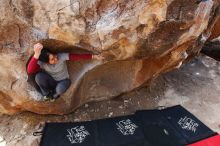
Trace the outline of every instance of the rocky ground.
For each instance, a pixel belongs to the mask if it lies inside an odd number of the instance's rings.
[[[180,104],[198,117],[202,121],[215,131],[220,132],[220,91],[220,63],[210,58],[201,55],[188,63],[182,66],[181,69],[170,72],[160,76],[148,87],[144,87],[120,96],[114,99],[100,102],[92,102],[81,107],[73,113],[65,116],[45,115],[39,115],[27,112],[12,116],[2,115],[0,117],[0,146],[37,146],[39,143],[39,137],[32,136],[32,133],[42,128],[45,122],[51,121],[56,122],[83,121],[123,115],[134,113],[136,110],[143,109],[151,109],[156,108],[159,106],[170,106]]]

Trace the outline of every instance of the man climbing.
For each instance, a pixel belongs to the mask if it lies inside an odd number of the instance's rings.
[[[35,81],[40,88],[44,100],[48,100],[52,101],[56,99],[70,87],[71,81],[69,78],[68,70],[67,69],[66,60],[74,61],[81,60],[86,60],[90,59],[103,60],[103,58],[101,55],[83,54],[62,53],[55,54],[46,49],[43,49],[43,45],[40,43],[38,43],[34,45],[34,56],[33,56],[28,64],[27,68],[27,72],[30,76],[32,74],[36,74],[35,77]]]

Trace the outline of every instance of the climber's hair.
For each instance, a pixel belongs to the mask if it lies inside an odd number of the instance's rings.
[[[48,63],[49,61],[49,54],[54,54],[52,53],[47,49],[45,48],[41,50],[41,53],[39,57],[39,60],[43,62]]]

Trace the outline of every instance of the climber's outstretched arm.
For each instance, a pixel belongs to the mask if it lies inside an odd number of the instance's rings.
[[[43,45],[39,43],[38,43],[34,45],[34,55],[28,64],[27,71],[28,74],[32,74],[38,72],[40,70],[40,66],[37,64],[39,57],[41,53],[42,48],[43,50]]]
[[[92,56],[94,55],[90,54],[75,54],[69,53],[69,60],[72,61],[83,60],[87,60],[92,59]]]
[[[104,59],[101,55],[86,54],[74,54],[70,53],[69,56],[69,60],[73,61],[80,60],[86,60],[95,59],[101,61]]]

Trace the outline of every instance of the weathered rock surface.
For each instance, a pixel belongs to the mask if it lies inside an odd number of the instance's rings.
[[[212,21],[220,14],[215,11],[219,5],[219,1],[205,0],[207,1],[191,0],[132,0],[128,1],[122,0],[60,0],[56,1],[50,0],[46,1],[42,0],[0,0],[0,7],[0,70],[0,112],[8,114],[12,114],[23,111],[29,111],[42,114],[63,114],[71,112],[81,105],[87,102],[101,100],[117,96],[125,92],[138,88],[157,76],[162,73],[180,67],[183,62],[198,53],[207,37],[200,37],[203,33],[208,34],[214,29],[207,29],[214,26],[217,21]],[[48,103],[36,101],[38,94],[27,82],[26,63],[33,52],[32,47],[35,41],[41,41],[47,47],[55,51],[69,51],[77,53],[87,52],[96,53],[100,53],[106,58],[104,62],[90,61],[68,62],[69,72],[73,83],[66,93],[54,103]]]
[[[220,12],[220,7],[218,6],[215,10],[215,15],[216,15],[212,21],[209,28],[207,29],[211,29],[211,32],[208,40],[212,40],[219,37],[220,35],[220,14],[219,16]]]

